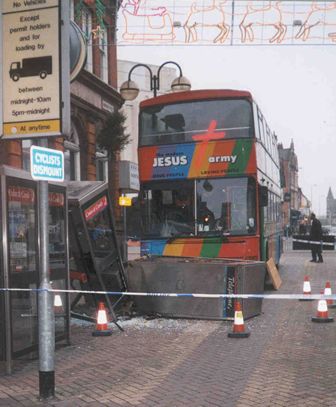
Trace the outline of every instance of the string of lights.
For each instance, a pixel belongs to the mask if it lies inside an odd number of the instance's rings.
[[[224,46],[233,45],[237,46],[280,45],[320,45],[327,46],[336,44],[336,2],[326,1],[255,1],[252,6],[249,0],[204,0],[200,1],[188,0],[164,0],[160,1],[134,0],[116,0],[113,4],[99,0],[80,0],[75,4],[74,17],[81,27],[89,45],[94,47],[99,46],[99,40],[105,41],[104,45],[133,46]],[[88,18],[91,18],[91,27],[84,27]]]

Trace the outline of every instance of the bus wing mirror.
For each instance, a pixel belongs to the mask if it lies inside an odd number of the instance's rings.
[[[259,186],[259,204],[261,207],[265,207],[268,206],[268,190],[267,186]]]

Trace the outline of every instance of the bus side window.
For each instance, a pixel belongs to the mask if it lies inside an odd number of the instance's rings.
[[[262,207],[267,207],[268,205],[268,188],[265,186],[260,186],[259,184],[259,205]]]
[[[266,124],[263,116],[262,119],[262,140],[266,150],[267,150],[267,143],[266,128]]]
[[[269,127],[267,123],[266,124],[266,129],[267,145],[267,149],[271,155],[271,136]]]
[[[262,135],[263,131],[262,124],[262,117],[258,108],[258,127],[257,138],[262,141]]]
[[[277,150],[276,137],[274,133],[272,135],[272,145],[273,147],[272,152],[272,156],[275,162],[276,162],[276,152]]]

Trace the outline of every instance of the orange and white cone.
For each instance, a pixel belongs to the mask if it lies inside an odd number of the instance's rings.
[[[245,338],[250,336],[250,332],[246,332],[245,329],[243,315],[240,302],[236,300],[235,305],[235,311],[233,327],[233,331],[228,333],[228,337],[233,338]]]
[[[309,279],[309,277],[307,276],[304,277],[303,290],[303,294],[306,295],[311,295],[311,287]],[[313,301],[313,299],[307,298],[300,298],[299,301]]]
[[[324,291],[324,295],[332,295],[331,285],[329,281],[327,281],[325,287]],[[327,301],[327,304],[328,308],[335,308],[336,306],[336,305],[332,299],[328,300],[325,301]]]
[[[313,322],[325,323],[334,321],[334,318],[328,316],[328,309],[327,302],[325,299],[321,299],[318,301],[318,305],[316,317],[313,317],[311,318]],[[323,290],[322,292],[321,290],[321,294],[324,294]]]
[[[108,327],[107,315],[104,303],[103,302],[99,302],[98,307],[97,317],[96,328],[92,333],[93,336],[109,336],[113,333],[112,332]]]

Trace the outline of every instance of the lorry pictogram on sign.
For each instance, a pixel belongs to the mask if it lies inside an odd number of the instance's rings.
[[[19,80],[21,76],[22,77],[38,76],[42,79],[45,79],[48,75],[52,74],[52,56],[41,56],[39,57],[25,58],[20,62],[12,62],[10,68],[9,74],[11,79],[15,82]]]

